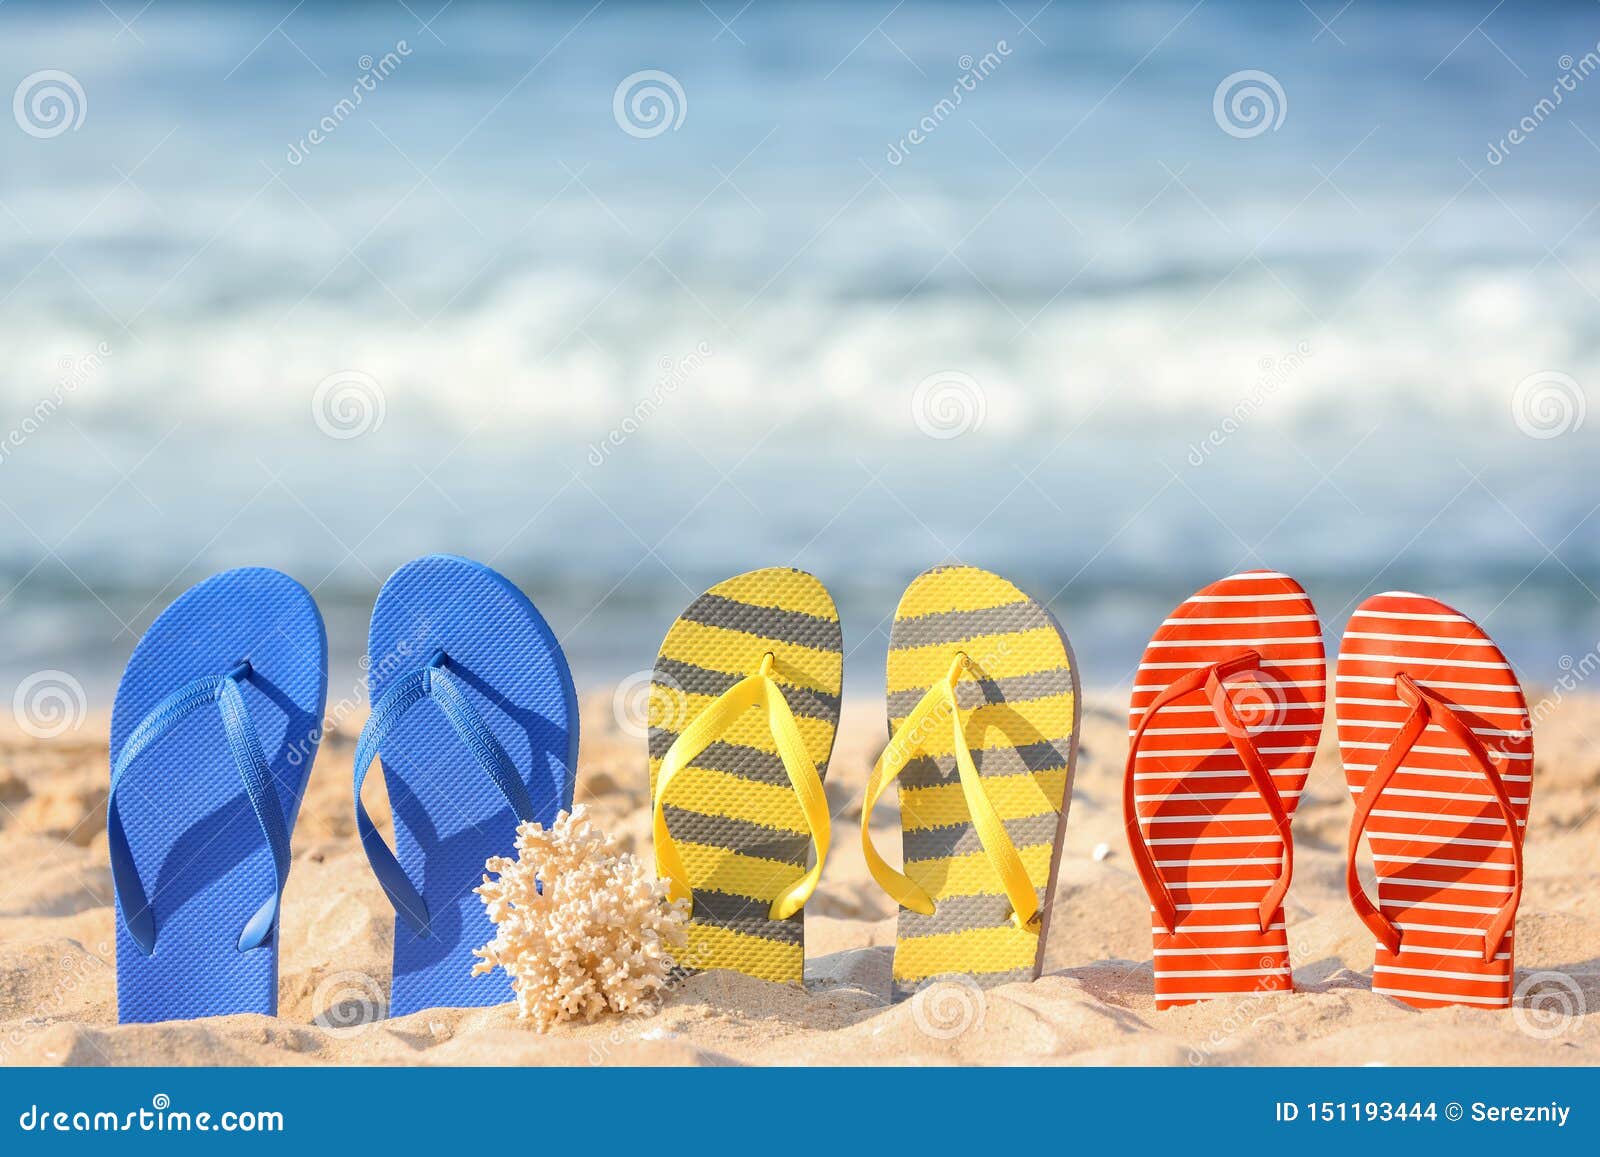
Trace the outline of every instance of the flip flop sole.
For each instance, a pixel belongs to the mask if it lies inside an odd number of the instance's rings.
[[[688,944],[678,964],[688,971],[728,969],[771,981],[800,983],[804,975],[804,911],[780,921],[768,918],[772,900],[805,874],[810,841],[803,815],[762,712],[753,708],[679,773],[664,802],[666,823],[688,870],[693,902]],[[812,575],[786,567],[753,571],[718,584],[695,600],[672,625],[657,657],[650,692],[649,760],[652,800],[661,763],[680,732],[730,686],[758,670],[766,653],[774,656],[773,678],[779,683],[819,776],[825,776],[838,724],[842,686],[843,638],[837,610],[825,587]]]
[[[1376,945],[1372,990],[1420,1008],[1460,1004],[1506,1008],[1513,996],[1514,936],[1495,960],[1485,962],[1482,929],[1513,889],[1513,856],[1505,825],[1481,772],[1457,740],[1436,725],[1428,727],[1387,786],[1365,829],[1376,870],[1379,908],[1403,933],[1398,954]],[[1501,752],[1500,775],[1521,828],[1526,827],[1532,784],[1533,751],[1531,722],[1524,694],[1504,654],[1472,620],[1437,600],[1401,591],[1369,597],[1353,614],[1336,663],[1336,715],[1341,754],[1352,797],[1356,800],[1410,711],[1398,696],[1394,677],[1402,671],[1455,707],[1491,753]]]
[[[959,652],[973,662],[972,676],[957,685],[975,765],[1039,896],[1044,920],[1038,933],[1016,927],[1003,884],[986,857],[965,803],[950,737],[928,737],[898,778],[904,873],[934,900],[933,916],[900,909],[892,977],[894,998],[905,999],[937,976],[966,975],[984,988],[1040,975],[1071,792],[1079,723],[1079,682],[1069,641],[1050,611],[1003,578],[974,567],[954,566],[931,569],[914,580],[901,599],[891,632],[887,671],[889,728],[892,736],[935,681],[944,677]]]
[[[1263,931],[1257,910],[1262,896],[1275,880],[1283,850],[1276,828],[1202,689],[1164,708],[1145,733],[1133,771],[1137,810],[1161,876],[1177,905],[1179,926],[1169,933],[1152,917],[1156,1008],[1160,1009],[1233,994],[1293,989],[1285,919],[1280,905]],[[1325,660],[1320,622],[1310,599],[1294,580],[1278,572],[1258,571],[1234,575],[1209,585],[1178,606],[1155,633],[1138,668],[1130,706],[1130,733],[1139,726],[1145,710],[1174,680],[1249,647],[1263,658],[1259,675],[1231,679],[1226,685],[1291,816],[1297,806],[1316,750],[1324,716]]]
[[[119,811],[138,875],[144,883],[156,923],[156,948],[147,957],[124,928],[119,901],[116,937],[119,1021],[142,1023],[245,1012],[276,1014],[279,933],[247,952],[238,948],[241,931],[277,885],[272,855],[245,790],[216,707],[195,710],[126,769],[118,791]],[[122,677],[111,716],[110,762],[114,764],[137,725],[172,691],[198,678],[225,675],[246,659],[252,675],[239,686],[248,713],[259,736],[285,819],[291,830],[320,739],[327,680],[327,647],[322,619],[308,591],[283,573],[263,568],[244,568],[217,574],[185,592],[161,614],[139,642]]]
[[[558,641],[530,600],[509,580],[479,563],[451,556],[433,554],[404,565],[386,581],[375,604],[369,632],[369,695],[375,703],[392,681],[427,664],[435,650],[442,648],[470,703],[494,735],[526,783],[537,821],[547,825],[572,805],[578,746],[578,715],[573,680]],[[428,907],[431,929],[424,938],[396,917],[389,1015],[398,1016],[429,1007],[483,1007],[513,1000],[510,978],[499,972],[473,978],[474,949],[489,943],[495,931],[477,894],[489,856],[513,854],[517,820],[506,800],[435,703],[423,701],[406,714],[384,741],[379,753],[394,820],[396,856]]]

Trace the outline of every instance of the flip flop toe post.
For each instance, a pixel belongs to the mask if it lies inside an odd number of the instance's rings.
[[[111,780],[107,824],[116,906],[116,951],[119,1021],[149,1022],[246,1012],[275,1015],[277,1005],[279,900],[289,867],[289,840],[320,736],[327,681],[326,643],[322,620],[308,591],[284,574],[261,567],[221,572],[184,593],[148,629],[127,664],[113,707],[110,744]]]

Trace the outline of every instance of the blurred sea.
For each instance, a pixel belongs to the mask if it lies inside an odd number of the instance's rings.
[[[1334,633],[1365,592],[1400,587],[1433,592],[1485,622],[1532,684],[1548,683],[1600,640],[1599,416],[1582,413],[1600,378],[1600,78],[1580,77],[1549,112],[1535,110],[1600,42],[1600,8],[1582,5],[1471,10],[1450,4],[1235,3],[1033,4],[456,4],[150,5],[10,3],[0,8],[0,90],[57,69],[81,88],[81,124],[47,137],[0,118],[0,665],[12,680],[44,667],[71,671],[104,707],[135,636],[184,585],[231,564],[274,564],[314,588],[329,620],[336,696],[346,693],[376,587],[394,566],[431,549],[477,556],[518,579],[562,635],[581,681],[609,680],[648,667],[670,618],[700,589],[742,568],[791,563],[817,572],[841,601],[854,691],[879,688],[888,621],[905,582],[951,556],[997,569],[1051,603],[1073,637],[1090,686],[1124,684],[1154,623],[1198,585],[1239,567],[1270,565],[1302,578]],[[1269,74],[1265,131],[1215,105],[1220,83],[1244,69]],[[647,69],[669,74],[665,132],[616,97],[624,78]]]

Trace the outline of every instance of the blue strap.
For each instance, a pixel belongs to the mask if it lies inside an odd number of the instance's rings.
[[[447,658],[442,650],[435,652],[426,666],[396,679],[373,707],[356,745],[353,770],[353,788],[358,832],[373,871],[394,908],[418,936],[429,936],[429,915],[426,904],[373,823],[360,798],[367,771],[382,744],[410,708],[429,697],[439,706],[455,731],[502,793],[520,823],[534,820],[533,805],[526,786],[508,755],[470,702],[456,678],[446,671]]]
[[[112,769],[108,808],[108,836],[111,866],[125,928],[146,956],[154,953],[156,932],[152,903],[140,879],[120,816],[119,791],[128,771],[142,754],[197,708],[217,702],[229,748],[274,861],[276,888],[242,929],[237,946],[241,952],[260,946],[271,934],[290,867],[289,834],[265,754],[238,685],[251,674],[247,661],[225,676],[202,677],[180,687],[161,701],[143,718],[125,742]]]

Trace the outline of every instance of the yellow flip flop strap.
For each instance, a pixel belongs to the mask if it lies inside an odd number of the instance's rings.
[[[987,860],[1000,880],[1013,909],[1011,920],[1017,927],[1037,932],[1042,922],[1036,892],[1015,847],[985,791],[971,755],[955,689],[963,673],[971,669],[967,655],[959,653],[944,678],[934,683],[899,727],[875,765],[867,785],[862,812],[862,846],[870,872],[882,888],[902,906],[927,916],[933,914],[936,906],[925,890],[884,861],[873,845],[870,833],[871,813],[887,787],[901,774],[928,735],[948,719],[957,769],[966,806]]]
[[[710,704],[678,735],[658,769],[653,807],[653,832],[657,874],[668,881],[671,898],[693,901],[688,872],[665,820],[665,799],[673,778],[721,736],[749,707],[762,706],[781,761],[799,802],[816,852],[815,865],[770,904],[770,919],[785,920],[804,906],[817,886],[830,845],[831,829],[830,814],[824,789],[781,688],[771,676],[775,656],[766,654],[757,674],[741,679]]]

